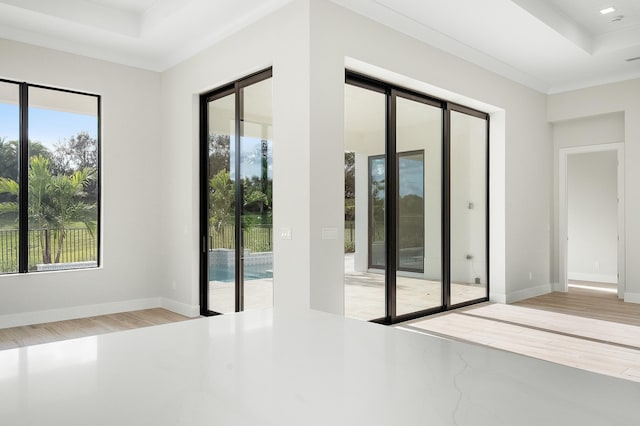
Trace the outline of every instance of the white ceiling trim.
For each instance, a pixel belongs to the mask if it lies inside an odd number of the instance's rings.
[[[335,3],[487,70],[543,93],[556,93],[609,82],[640,77],[640,61],[629,62],[625,59],[640,56],[640,0],[606,0],[607,5],[613,5],[626,15],[625,20],[619,25],[600,15],[601,0],[448,0],[444,2],[407,0],[330,0]],[[164,71],[271,13],[292,0],[0,0],[0,37],[90,57],[155,71]]]

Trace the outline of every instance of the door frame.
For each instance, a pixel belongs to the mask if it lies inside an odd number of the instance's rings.
[[[618,298],[623,299],[626,288],[625,259],[625,241],[624,212],[625,208],[624,185],[624,142],[560,148],[558,156],[558,183],[559,197],[558,212],[559,216],[558,253],[559,279],[558,290],[564,292],[568,291],[568,207],[567,197],[568,193],[568,159],[570,155],[599,152],[613,151],[617,153],[617,193],[618,197],[617,214],[618,247],[617,260],[618,277],[617,292]]]
[[[386,266],[384,270],[385,281],[385,317],[370,320],[377,323],[393,324],[489,300],[490,288],[490,202],[490,140],[491,126],[489,114],[478,110],[441,99],[352,71],[346,69],[344,83],[383,94],[386,98],[385,137],[385,187],[396,189],[385,194],[385,228]],[[442,166],[441,183],[441,284],[442,292],[441,305],[405,314],[397,315],[396,308],[397,239],[398,198],[397,187],[398,154],[396,148],[396,106],[397,98],[402,98],[442,109],[442,151],[441,162]],[[451,305],[450,258],[450,148],[451,141],[450,122],[451,111],[480,118],[486,121],[486,133],[485,137],[486,151],[485,167],[486,197],[486,262],[485,267],[487,279],[485,296]],[[369,208],[371,208],[370,188],[368,189]],[[371,174],[369,170],[368,180]]]
[[[209,309],[209,252],[208,248],[209,230],[209,197],[208,193],[209,167],[208,122],[208,102],[230,95],[235,95],[235,118],[234,139],[229,141],[234,147],[236,155],[229,161],[233,161],[236,172],[236,180],[234,198],[236,207],[234,213],[235,249],[235,271],[234,312],[244,311],[244,250],[242,220],[242,185],[240,177],[241,162],[240,155],[240,146],[243,128],[244,115],[244,99],[242,89],[273,77],[273,72],[271,67],[207,92],[200,95],[200,167],[199,171],[200,183],[200,233],[199,237],[200,253],[200,315],[209,316],[222,314]]]

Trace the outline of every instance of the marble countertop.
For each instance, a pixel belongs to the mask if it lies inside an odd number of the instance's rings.
[[[207,318],[16,349],[0,351],[0,424],[8,426],[27,425],[155,425],[571,425],[640,425],[640,384],[501,351],[313,311],[264,310]]]

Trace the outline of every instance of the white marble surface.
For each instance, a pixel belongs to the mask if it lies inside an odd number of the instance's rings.
[[[495,350],[317,312],[290,312],[265,310],[189,321],[0,352],[0,424],[5,426],[24,425],[155,425],[550,425],[640,425],[640,384]]]

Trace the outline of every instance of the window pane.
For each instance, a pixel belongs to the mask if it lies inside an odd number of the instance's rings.
[[[244,310],[266,308],[273,306],[273,260],[272,243],[273,239],[272,218],[272,186],[273,182],[272,171],[272,79],[267,79],[242,89],[243,103],[243,116],[240,149],[242,196],[243,257]]]
[[[398,160],[398,191],[397,260],[398,270],[396,274],[396,314],[400,315],[441,306],[442,302],[441,245],[441,217],[442,109],[398,96],[396,107],[396,140]]]
[[[208,241],[209,263],[209,278],[208,305],[210,310],[221,313],[235,312],[235,250],[236,246],[235,235],[235,184],[236,180],[235,165],[235,98],[233,94],[209,102],[208,108],[209,166],[208,186],[209,204],[209,236]]]
[[[0,274],[18,272],[18,219],[19,211],[18,207],[19,175],[19,90],[18,84],[0,82]]]
[[[345,292],[345,316],[366,320],[381,318],[385,316],[385,213],[384,209],[385,195],[385,168],[384,164],[386,121],[386,99],[384,94],[346,84],[345,89]]]
[[[84,268],[97,266],[98,200],[98,97],[71,93],[56,90],[30,87],[28,108],[29,120],[29,266],[29,271],[40,271]]]
[[[487,143],[487,120],[452,111],[451,116],[451,198],[450,202],[451,232],[451,305],[485,297],[487,293],[486,213],[487,205],[486,191]]]

